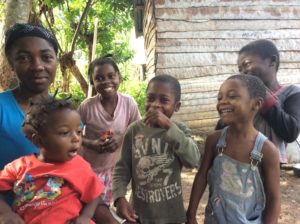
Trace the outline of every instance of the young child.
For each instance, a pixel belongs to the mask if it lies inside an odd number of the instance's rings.
[[[266,93],[263,83],[257,77],[242,75],[235,75],[228,78],[221,86],[219,90],[217,108],[219,114],[223,121],[227,126],[221,131],[217,131],[207,137],[205,147],[205,153],[200,167],[194,181],[187,214],[188,224],[196,224],[196,213],[199,201],[203,194],[208,183],[209,186],[209,198],[205,212],[205,223],[218,223],[222,224],[227,223],[233,224],[238,223],[277,223],[280,210],[280,184],[279,157],[278,152],[273,144],[262,134],[255,129],[253,125],[253,120],[256,114],[263,104]]]
[[[115,62],[109,57],[102,57],[94,60],[90,65],[88,71],[91,83],[97,91],[97,95],[86,100],[80,105],[78,110],[81,116],[82,121],[85,126],[85,131],[83,141],[84,148],[83,153],[83,157],[89,162],[99,178],[105,184],[105,191],[102,196],[104,201],[109,205],[112,198],[111,188],[112,178],[112,172],[120,153],[123,136],[129,124],[140,119],[140,114],[136,103],[131,96],[123,94],[117,92],[120,84],[121,78],[119,70]]]
[[[187,167],[196,167],[199,162],[200,154],[197,146],[190,137],[190,131],[184,125],[175,123],[171,119],[173,113],[179,110],[180,106],[181,88],[178,80],[169,75],[158,75],[151,79],[147,87],[145,107],[146,111],[145,118],[130,125],[125,135],[120,159],[117,163],[114,171],[113,180],[113,196],[117,211],[120,216],[130,222],[134,222],[138,221],[144,224],[151,224],[182,223],[186,221],[186,217],[183,205],[182,191],[180,174],[183,165]],[[126,188],[131,179],[132,186],[132,208],[125,198]]]
[[[263,82],[267,90],[267,98],[260,112],[254,121],[255,127],[265,135],[276,145],[280,153],[280,163],[286,163],[287,159],[285,147],[287,143],[295,141],[299,134],[300,128],[300,87],[295,85],[284,86],[280,85],[277,79],[277,73],[280,61],[279,57],[279,53],[275,45],[271,41],[262,39],[251,42],[243,47],[239,50],[238,63],[239,71],[245,74],[251,74],[260,78]]]
[[[0,187],[2,196],[7,191],[13,191],[14,195],[14,202],[12,208],[0,197],[0,205],[1,223],[28,223],[32,224],[37,223],[44,223],[51,224],[71,222],[74,223],[95,223],[91,221],[99,201],[99,196],[103,192],[104,186],[98,179],[89,165],[81,156],[76,155],[82,144],[80,115],[68,100],[58,100],[52,99],[46,99],[41,103],[33,105],[30,109],[30,113],[27,116],[24,125],[30,126],[33,131],[32,141],[40,148],[40,153],[21,157],[6,165],[0,173]]]

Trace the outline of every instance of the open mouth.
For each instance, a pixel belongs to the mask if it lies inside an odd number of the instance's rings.
[[[233,112],[233,109],[227,108],[222,108],[224,109],[219,109],[219,114],[222,116],[226,115]]]
[[[111,87],[106,87],[108,88],[104,88],[104,91],[108,93],[113,91],[114,89]]]
[[[71,149],[68,153],[68,154],[70,157],[74,157],[78,154],[78,150],[76,149],[72,150]]]

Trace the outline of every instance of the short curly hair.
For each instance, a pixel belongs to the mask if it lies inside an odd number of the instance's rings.
[[[146,91],[147,93],[150,84],[154,82],[161,82],[165,83],[170,84],[172,89],[174,93],[175,99],[176,101],[180,101],[181,99],[181,86],[179,82],[176,78],[171,75],[165,74],[160,74],[162,75],[157,75],[152,78],[148,83]]]
[[[256,76],[243,74],[239,74],[231,76],[226,80],[237,79],[243,82],[247,88],[250,96],[251,98],[255,98],[260,97],[264,100],[266,99],[266,88],[263,82],[258,78]]]
[[[68,109],[71,110],[76,110],[76,108],[73,104],[70,98],[66,99],[62,99],[48,98],[39,103],[31,103],[29,110],[26,114],[26,116],[23,125],[23,130],[31,130],[31,131],[36,133],[40,133],[44,131],[44,129],[48,123],[50,115],[54,113],[55,112]]]
[[[270,58],[275,55],[277,58],[276,71],[278,71],[280,62],[280,58],[278,49],[277,48],[274,43],[269,40],[263,39],[259,39],[261,40],[256,40],[249,43],[241,48],[239,52],[239,55],[243,53],[248,53],[252,55],[256,55],[262,58],[263,59]]]

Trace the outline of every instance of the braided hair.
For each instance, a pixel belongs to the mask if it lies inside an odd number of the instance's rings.
[[[57,55],[58,51],[58,43],[55,37],[50,31],[39,25],[31,24],[23,24],[17,23],[12,26],[12,27],[8,29],[5,35],[5,52],[6,56],[9,56],[10,51],[14,45],[15,42],[19,39],[25,37],[38,37],[44,39],[50,43],[54,50]]]

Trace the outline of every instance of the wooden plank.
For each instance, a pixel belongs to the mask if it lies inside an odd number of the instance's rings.
[[[192,79],[206,76],[225,75],[229,75],[236,74],[238,73],[238,69],[236,64],[231,64],[233,65],[216,65],[206,66],[177,68],[161,68],[157,69],[157,74],[169,74],[181,80],[188,79]],[[296,74],[296,73],[300,74],[300,63],[295,62],[293,63],[289,63],[281,62],[280,65],[279,74],[287,74],[291,73]]]
[[[201,111],[203,112],[207,111],[211,111],[216,110],[216,105],[214,104],[210,104],[206,105],[202,105],[188,106],[181,106],[180,110],[177,112],[175,113],[179,115],[184,114],[187,112],[185,111],[189,111],[189,113],[193,113]]]
[[[193,7],[214,6],[237,6],[241,5],[246,6],[255,6],[270,5],[270,4],[278,6],[283,6],[281,5],[287,6],[287,5],[291,6],[295,6],[300,5],[300,4],[299,0],[246,0],[203,0],[199,1],[191,0],[178,0],[174,1],[166,0],[156,0],[155,3],[156,8],[188,8]]]
[[[216,65],[236,65],[237,56],[236,54],[225,52],[214,52],[212,53],[174,53],[170,54],[166,53],[159,53],[157,56],[157,68],[172,68],[193,67],[203,66]],[[287,51],[289,52],[282,52],[280,56],[281,56],[281,62],[300,62],[300,56],[299,52]]]
[[[182,39],[186,38],[191,39],[215,39],[216,37],[220,39],[251,39],[249,40],[258,39],[298,39],[300,35],[300,30],[298,29],[286,29],[282,30],[255,30],[247,31],[243,30],[223,31],[203,31],[191,32],[193,31],[185,32],[167,32],[157,33],[157,37],[163,39],[163,38],[176,39]],[[300,10],[299,13],[300,15]]]
[[[202,66],[207,65],[228,64],[236,64],[236,57],[234,54],[230,53],[180,53],[168,54],[160,53],[157,57],[157,68],[172,68],[181,67]]]
[[[212,119],[219,118],[219,116],[217,111],[216,109],[212,111],[202,112],[196,112],[192,113],[192,111],[184,111],[187,113],[183,114],[177,114],[177,117],[185,121],[183,122],[191,121],[199,119],[205,120],[203,119]]]
[[[215,127],[217,123],[218,119],[219,118],[214,118],[210,119],[198,120],[189,121],[185,122],[188,127],[192,129],[196,128],[207,127]]]
[[[194,67],[189,67],[169,68],[158,68],[157,70],[157,74],[169,74],[181,80],[184,79],[190,79],[207,76],[212,76],[222,74],[233,74],[238,73],[238,69],[236,63],[235,64],[229,65],[213,65]],[[299,66],[300,68],[300,63]]]
[[[248,30],[246,31],[255,30],[267,30],[269,29],[273,30],[288,29],[298,29],[300,26],[300,20],[241,20],[214,20],[210,19],[193,21],[169,20],[163,20],[157,19],[157,32],[172,32],[176,31],[177,32],[198,31],[221,30]]]
[[[251,41],[248,39],[158,39],[156,50],[159,53],[181,53],[188,52],[186,53],[201,52],[236,52]],[[300,51],[300,39],[280,39],[276,40],[272,40],[277,47],[281,51]]]
[[[172,20],[192,20],[215,19],[243,19],[247,20],[254,19],[282,19],[280,20],[289,19],[300,19],[300,5],[293,6],[279,5],[281,6],[264,5],[252,6],[250,7],[246,5],[242,4],[237,6],[206,6],[202,7],[182,8],[155,8],[155,16],[157,19]]]

